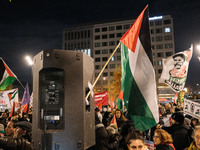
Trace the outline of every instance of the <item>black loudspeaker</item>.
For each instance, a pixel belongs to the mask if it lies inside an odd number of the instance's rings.
[[[35,150],[83,150],[89,148],[95,144],[95,131],[94,100],[92,96],[89,97],[90,106],[86,105],[85,98],[89,90],[88,87],[88,82],[93,83],[94,77],[94,63],[93,59],[84,53],[80,52],[71,51],[65,50],[45,50],[37,54],[34,58],[33,73],[33,105],[32,136],[32,140],[33,146]]]

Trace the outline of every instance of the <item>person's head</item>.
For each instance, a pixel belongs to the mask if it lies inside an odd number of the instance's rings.
[[[132,128],[129,130],[129,132],[126,138],[126,142],[128,149],[129,150],[145,150],[146,147],[144,142],[144,138],[142,132],[136,129]]]
[[[160,129],[156,129],[154,132],[153,140],[155,145],[157,146],[158,145],[162,143],[173,143],[173,142],[172,138],[170,134],[164,130]]]
[[[173,113],[171,117],[172,124],[183,124],[184,122],[184,115],[182,113],[178,112],[174,113]]]
[[[200,126],[198,125],[199,126],[195,126],[195,128],[193,132],[193,135],[192,136],[195,142],[196,147],[199,149],[200,149]]]
[[[173,56],[174,64],[174,68],[179,69],[180,69],[183,64],[185,60],[185,55],[183,54],[178,54]]]
[[[9,121],[6,128],[5,127],[6,135],[12,137],[14,134],[15,129],[14,126],[14,121]]]
[[[193,125],[194,128],[197,124],[198,126],[199,121],[198,123],[198,119],[194,118],[192,118],[191,120],[191,124]]]
[[[30,122],[26,121],[20,121],[22,122],[15,123],[14,128],[15,126],[15,134],[17,137],[24,136],[29,132],[33,131],[32,130],[32,126]]]
[[[122,111],[121,113],[120,109],[116,109],[115,114],[117,119],[118,119],[122,117]]]
[[[7,118],[7,113],[3,112],[1,115],[2,118],[5,119]]]

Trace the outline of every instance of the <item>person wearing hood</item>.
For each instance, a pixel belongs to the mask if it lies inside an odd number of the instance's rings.
[[[184,115],[182,113],[178,112],[174,113],[173,113],[171,117],[172,125],[173,126],[168,127],[164,127],[163,125],[162,129],[163,129],[169,133],[170,134],[171,134],[173,140],[173,144],[176,149],[177,150],[182,150],[189,146],[191,142],[190,139],[190,128],[186,125],[184,123]],[[158,123],[157,128],[161,128],[161,127]]]

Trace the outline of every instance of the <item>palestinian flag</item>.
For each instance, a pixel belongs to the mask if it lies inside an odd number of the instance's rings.
[[[141,13],[134,23],[130,28],[123,36],[120,41],[121,43],[121,61],[122,71],[121,86],[123,93],[124,102],[132,121],[133,121],[135,128],[140,129],[138,130],[144,131],[156,125],[159,120],[157,100],[156,85],[155,74],[154,69],[152,63],[152,55],[149,30],[148,10],[146,5],[146,7]]]
[[[8,93],[9,101],[10,101],[15,98],[15,97],[18,92],[17,88],[16,90],[12,91],[13,92]]]
[[[6,64],[3,60],[4,59],[0,58],[0,90],[2,90],[2,91],[6,89],[10,84],[12,84],[17,77],[15,75]]]
[[[124,100],[123,97],[123,93],[121,89],[120,92],[120,93],[118,97],[117,106],[119,110],[120,108],[121,112],[123,112],[123,104]]]
[[[13,104],[11,112],[9,116],[9,117],[13,117],[15,112],[15,102],[13,102]]]

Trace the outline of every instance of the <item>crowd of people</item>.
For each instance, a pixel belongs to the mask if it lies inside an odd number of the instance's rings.
[[[146,141],[153,141],[154,147],[155,150],[200,150],[200,125],[199,120],[188,115],[183,113],[183,106],[179,104],[175,105],[171,103],[165,104],[159,104],[159,109],[160,119],[159,123],[150,129],[146,131],[142,132],[134,128],[134,124],[130,119],[129,115],[126,110],[122,111],[120,109],[116,108],[112,110],[108,108],[104,108],[101,112],[97,106],[95,109],[95,124],[96,144],[87,150],[148,150],[148,147],[146,145]],[[29,150],[33,149],[31,142],[32,138],[31,134],[32,128],[32,114],[24,114],[19,111],[21,110],[16,111],[14,116],[9,117],[9,113],[6,109],[6,111],[1,113],[0,120],[0,149],[7,150]]]
[[[95,113],[96,145],[95,145],[87,150],[137,150],[135,149],[144,150],[148,150],[147,146],[146,141],[153,141],[155,150],[200,150],[200,124],[198,119],[183,113],[183,105],[180,104],[176,105],[172,103],[165,104],[159,104],[159,113],[160,117],[159,119],[159,123],[150,129],[146,131],[142,132],[134,128],[134,125],[130,119],[129,115],[128,115],[127,111],[122,111],[116,107],[114,110],[108,109],[104,109],[101,111],[97,108],[95,109]],[[116,117],[116,123],[113,121]]]

